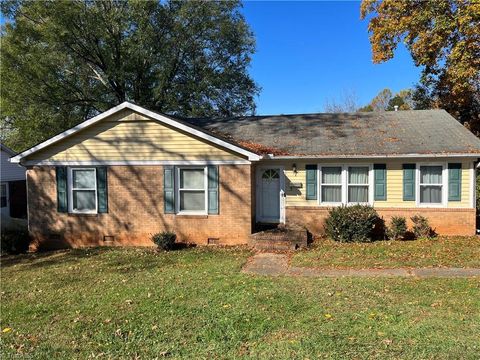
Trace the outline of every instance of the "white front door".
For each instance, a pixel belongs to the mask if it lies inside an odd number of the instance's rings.
[[[281,168],[275,168],[259,168],[257,174],[257,220],[261,222],[280,223],[282,218],[281,213],[282,182],[282,172]]]

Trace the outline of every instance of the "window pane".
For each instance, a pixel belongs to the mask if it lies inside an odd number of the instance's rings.
[[[424,184],[441,184],[442,182],[442,166],[422,166],[420,167],[421,179],[421,183]]]
[[[85,189],[85,188],[94,189],[96,184],[95,171],[94,169],[83,170],[74,170],[76,169],[72,170],[73,180],[73,186],[74,188]]]
[[[322,167],[322,183],[331,184],[341,184],[341,167]]]
[[[205,180],[204,175],[204,169],[180,169],[180,188],[191,189],[204,189],[204,184]]]
[[[277,170],[273,169],[268,169],[264,171],[261,178],[269,180],[270,179],[278,179],[279,177],[279,173]]]
[[[348,189],[348,202],[355,203],[367,203],[368,201],[368,186],[349,186]]]
[[[440,186],[420,186],[420,202],[423,203],[441,203],[442,201],[442,187]]]
[[[73,193],[73,209],[79,211],[95,210],[96,206],[95,193],[96,195],[95,191],[88,190],[74,190]]]
[[[180,191],[180,211],[201,211],[205,210],[205,191]]]
[[[341,186],[327,186],[323,185],[322,188],[322,202],[341,202]]]
[[[2,197],[6,197],[7,195],[7,185],[5,184],[1,184],[1,195]]]
[[[349,167],[348,173],[349,181],[350,184],[368,184],[368,176],[369,168],[367,167]]]

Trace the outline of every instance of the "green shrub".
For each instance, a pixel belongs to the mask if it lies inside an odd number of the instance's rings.
[[[413,223],[412,231],[415,237],[418,238],[429,238],[433,237],[433,232],[426,217],[417,214],[417,215],[412,216],[411,219]]]
[[[30,241],[31,239],[27,230],[25,229],[16,229],[2,228],[1,232],[0,245],[0,250],[2,254],[18,254],[27,252],[29,247]]]
[[[159,249],[165,250],[167,251],[173,249],[176,239],[176,235],[174,232],[168,231],[164,231],[159,233],[154,234],[151,238],[154,243],[156,244]]]
[[[406,218],[401,216],[393,216],[391,219],[390,224],[388,228],[388,237],[391,239],[395,240],[402,239],[404,238],[407,231],[407,227]]]
[[[373,231],[379,219],[377,212],[370,206],[364,205],[356,205],[352,206],[346,206],[336,207],[330,210],[329,215],[325,223],[325,230],[327,235],[335,241],[346,242],[364,242],[371,241],[373,236]]]

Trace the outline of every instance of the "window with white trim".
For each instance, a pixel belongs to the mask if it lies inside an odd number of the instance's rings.
[[[320,193],[320,197],[322,203],[342,203],[342,166],[327,166],[325,167],[321,167],[320,186],[321,188]]]
[[[8,201],[8,197],[7,192],[8,188],[7,183],[1,183],[0,186],[1,191],[0,196],[0,207],[2,208],[7,207]]]
[[[179,167],[177,173],[178,195],[178,213],[207,213],[207,167],[201,167],[197,168],[189,167]]]
[[[369,166],[348,166],[347,187],[347,193],[348,203],[369,203]]]
[[[373,190],[371,184],[371,173],[372,165],[333,165],[319,166],[319,203],[326,205],[357,204],[368,204],[372,198],[371,193]]]
[[[71,212],[78,213],[97,213],[97,193],[96,170],[95,168],[69,168],[69,195]]]
[[[439,165],[431,166],[421,165],[420,169],[419,188],[420,204],[441,204],[443,201],[442,197],[443,189],[443,166]]]

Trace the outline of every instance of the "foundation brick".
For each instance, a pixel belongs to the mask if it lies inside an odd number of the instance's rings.
[[[392,216],[403,216],[407,218],[408,226],[412,225],[410,217],[416,214],[420,214],[428,218],[431,227],[440,235],[452,235],[471,236],[476,234],[476,209],[442,208],[375,208],[381,218],[383,218],[388,225]],[[328,215],[329,208],[309,207],[299,207],[286,207],[286,214],[287,224],[297,224],[306,226],[308,230],[315,234],[324,234],[324,224],[325,220]]]

